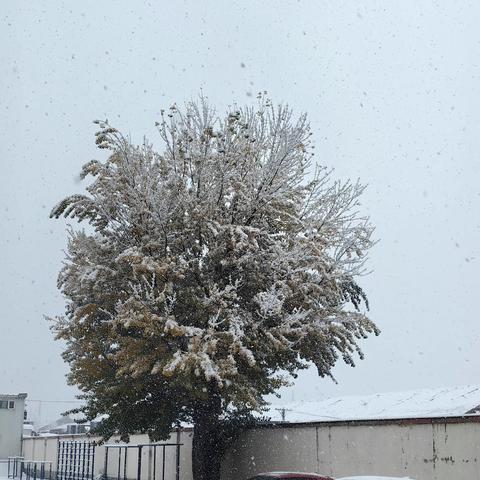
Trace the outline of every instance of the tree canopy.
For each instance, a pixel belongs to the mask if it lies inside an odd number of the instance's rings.
[[[85,193],[68,196],[53,209],[52,217],[70,217],[91,224],[85,231],[70,229],[67,254],[57,282],[67,301],[66,314],[54,321],[55,336],[67,342],[64,357],[72,369],[68,379],[82,389],[87,419],[107,414],[103,427],[105,437],[117,431],[126,436],[135,431],[147,432],[154,438],[166,438],[173,424],[182,420],[195,421],[195,411],[216,401],[216,412],[262,409],[264,396],[287,384],[297,371],[314,363],[320,376],[329,376],[339,357],[353,366],[355,352],[362,356],[357,340],[379,331],[364,312],[367,299],[357,280],[362,273],[372,239],[373,226],[357,210],[364,187],[357,182],[335,182],[326,167],[314,167],[310,129],[305,114],[295,118],[289,106],[275,106],[262,95],[256,107],[233,108],[220,117],[205,99],[188,103],[184,108],[171,107],[157,124],[163,146],[159,154],[148,141],[136,146],[105,121],[98,122],[97,147],[110,151],[107,160],[86,162],[80,176],[92,178]]]

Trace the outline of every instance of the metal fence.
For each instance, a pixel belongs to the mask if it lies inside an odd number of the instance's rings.
[[[20,467],[20,480],[21,480],[25,477],[26,480],[52,480],[52,461],[29,461],[21,460]]]
[[[7,462],[7,478],[15,478],[18,476],[21,469],[21,463],[24,459],[24,457],[22,456],[9,456]]]
[[[117,444],[105,445],[104,474],[104,480],[129,480],[127,477],[127,459],[133,455],[136,460],[136,480],[142,480],[142,455],[145,450],[149,448],[150,460],[149,465],[152,469],[151,474],[151,480],[173,480],[172,476],[168,477],[166,469],[167,463],[167,449],[174,450],[175,456],[175,463],[174,476],[175,480],[180,480],[180,453],[181,443],[155,443],[153,444],[140,444],[136,445],[122,444]],[[109,475],[108,469],[109,465],[109,455],[112,456],[114,451],[118,452],[118,461],[115,462],[116,470]]]
[[[95,450],[95,443],[87,441],[60,441],[58,444],[56,480],[91,480],[94,476]]]

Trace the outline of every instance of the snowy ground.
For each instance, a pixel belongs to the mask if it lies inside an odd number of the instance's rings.
[[[383,393],[364,396],[347,396],[316,401],[300,402],[294,402],[280,405],[276,404],[271,406],[267,414],[274,420],[281,420],[279,409],[286,408],[286,421],[293,422],[324,421],[339,420],[359,420],[401,418],[414,418],[442,416],[459,416],[467,414],[480,414],[480,385],[462,386],[399,392]]]

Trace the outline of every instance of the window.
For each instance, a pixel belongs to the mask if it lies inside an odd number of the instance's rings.
[[[0,400],[0,409],[14,409],[15,407],[15,403],[14,401]]]

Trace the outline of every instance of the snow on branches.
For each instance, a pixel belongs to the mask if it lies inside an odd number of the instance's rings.
[[[258,107],[234,108],[221,118],[204,100],[189,103],[182,109],[172,106],[157,125],[165,148],[158,154],[150,144],[134,145],[106,122],[99,122],[96,145],[110,152],[107,161],[92,161],[84,165],[81,176],[93,178],[84,195],[75,194],[62,200],[52,211],[52,217],[68,216],[91,224],[93,233],[71,230],[66,261],[59,277],[59,287],[68,300],[66,316],[56,323],[57,336],[68,341],[65,356],[72,366],[71,381],[79,384],[85,392],[100,392],[109,377],[112,384],[152,381],[172,390],[181,390],[184,399],[201,397],[213,386],[226,402],[259,408],[263,397],[288,381],[279,374],[280,370],[291,374],[313,362],[322,376],[329,375],[339,357],[353,365],[353,353],[361,354],[357,341],[378,329],[359,309],[366,297],[356,280],[363,272],[373,229],[368,220],[357,213],[363,187],[358,183],[332,181],[330,172],[321,166],[313,170],[311,135],[305,114],[296,118],[287,106],[275,106],[261,95]]]

